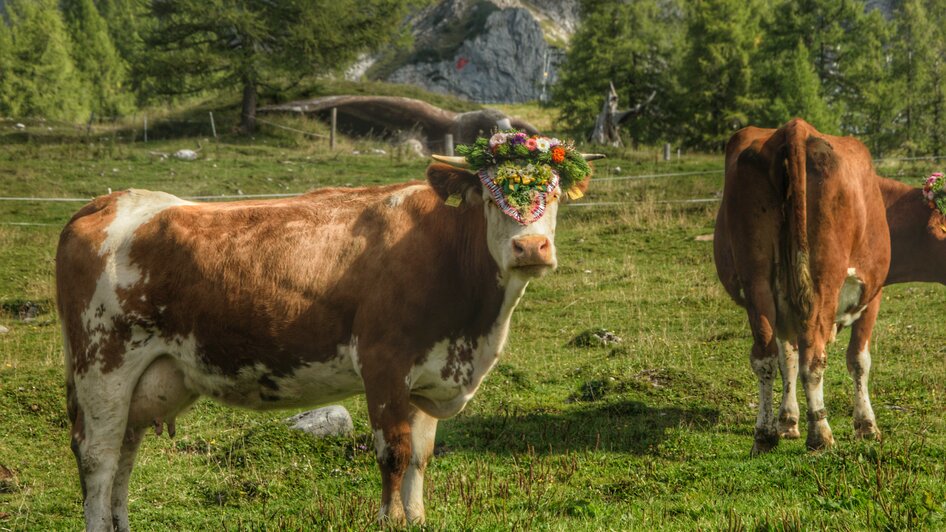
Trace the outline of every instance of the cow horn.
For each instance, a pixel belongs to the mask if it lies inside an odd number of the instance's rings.
[[[602,154],[583,154],[585,153],[581,154],[584,159],[584,160],[589,161],[606,158],[606,155]]]
[[[468,162],[465,157],[459,156],[446,156],[442,155],[432,154],[431,156],[434,160],[445,163],[452,166],[460,168],[467,168],[470,166]]]

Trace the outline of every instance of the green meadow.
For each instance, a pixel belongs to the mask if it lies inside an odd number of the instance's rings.
[[[711,242],[696,237],[712,234],[722,181],[722,156],[685,153],[664,163],[654,150],[608,149],[586,197],[560,209],[557,237],[559,270],[531,283],[515,315],[509,341],[500,363],[463,413],[439,424],[435,457],[425,478],[429,530],[946,530],[946,286],[911,284],[888,287],[872,343],[871,393],[883,441],[854,440],[852,424],[853,386],[844,365],[847,330],[830,349],[824,393],[837,446],[819,453],[806,452],[803,440],[785,440],[770,454],[750,459],[758,389],[748,361],[751,340],[744,312],[728,299],[715,275]],[[356,423],[353,437],[317,440],[289,429],[282,421],[296,411],[258,412],[233,409],[202,398],[178,422],[176,438],[148,436],[140,450],[130,489],[130,519],[134,530],[356,530],[376,528],[380,484],[363,397],[344,400]],[[322,141],[266,125],[253,139],[226,135],[215,141],[207,128],[172,138],[156,118],[147,144],[137,126],[85,129],[31,122],[21,131],[0,120],[0,197],[85,198],[129,187],[156,189],[183,196],[299,193],[314,187],[369,185],[422,179],[427,162],[380,141],[343,138],[334,152]],[[0,201],[0,324],[9,330],[0,336],[0,530],[76,530],[82,527],[81,489],[69,445],[60,332],[54,301],[54,261],[58,232],[82,202]],[[881,163],[880,173],[913,182],[933,169],[926,163]],[[572,341],[584,332],[600,329],[614,333],[622,341],[607,346]],[[325,134],[321,123],[283,118],[281,124]],[[182,161],[160,155],[200,147],[198,161]]]

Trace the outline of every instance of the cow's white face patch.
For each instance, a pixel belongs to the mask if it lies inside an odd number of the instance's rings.
[[[522,225],[502,211],[490,198],[489,191],[483,186],[484,212],[487,225],[487,240],[490,253],[500,269],[501,280],[504,285],[509,276],[516,275],[513,240],[530,236],[543,236],[548,239],[550,250],[550,261],[548,269],[553,269],[557,266],[556,252],[554,240],[559,201],[549,201],[542,217],[528,225]],[[526,277],[535,277],[534,272],[530,272]],[[556,193],[561,193],[557,188]]]

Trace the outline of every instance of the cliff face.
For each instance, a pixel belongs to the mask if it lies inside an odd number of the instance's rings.
[[[517,0],[442,0],[414,15],[408,20],[415,42],[411,51],[394,56],[369,58],[349,74],[355,77],[363,75],[393,82],[415,84],[432,91],[457,95],[482,103],[513,103],[543,99],[548,89],[555,80],[557,67],[564,58],[564,48],[578,24],[579,0],[547,0],[532,2]]]

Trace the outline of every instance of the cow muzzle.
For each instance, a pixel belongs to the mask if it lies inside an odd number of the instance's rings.
[[[555,267],[555,257],[553,244],[546,236],[538,235],[531,235],[512,239],[512,269],[530,276],[538,276],[543,274],[548,270]]]

